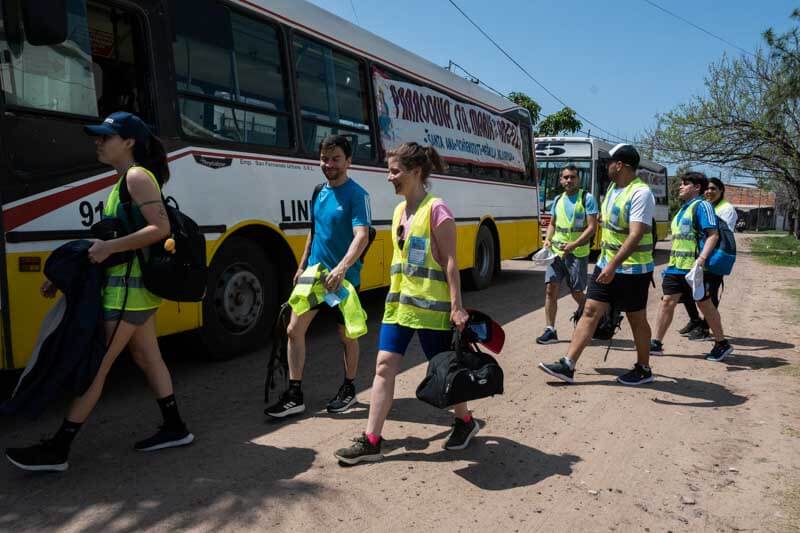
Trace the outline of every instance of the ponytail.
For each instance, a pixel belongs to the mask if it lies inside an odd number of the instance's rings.
[[[436,150],[436,149],[429,145],[421,145],[415,142],[408,142],[400,145],[387,153],[387,157],[394,157],[398,158],[401,165],[407,170],[413,170],[420,167],[421,173],[420,173],[423,186],[427,189],[429,185],[428,179],[432,170],[441,173],[447,171],[447,165]]]
[[[134,145],[133,152],[134,158],[136,162],[151,172],[152,172],[161,187],[169,180],[170,174],[168,166],[166,150],[161,140],[151,133],[147,142],[142,145],[138,143]]]

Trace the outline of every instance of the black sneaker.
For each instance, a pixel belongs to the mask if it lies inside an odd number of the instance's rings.
[[[572,369],[567,365],[566,358],[562,358],[555,363],[549,364],[539,363],[539,368],[546,373],[562,380],[568,383],[573,383],[574,369]]]
[[[654,355],[659,356],[664,354],[663,343],[660,341],[652,339],[650,342],[650,346],[649,351],[650,355]]]
[[[283,418],[305,412],[302,392],[296,393],[290,387],[281,397],[276,403],[264,410],[265,415],[275,418]]]
[[[372,445],[365,434],[360,435],[362,436],[353,439],[354,444],[347,448],[343,448],[336,451],[334,455],[339,461],[348,465],[354,465],[363,462],[376,462],[383,459],[383,455],[381,451],[382,438],[376,445]]]
[[[346,411],[357,403],[356,392],[353,384],[342,384],[335,397],[328,402],[327,411],[330,413],[341,413]]]
[[[189,445],[194,441],[194,435],[185,427],[173,429],[162,425],[154,435],[146,439],[140,441],[134,444],[134,450],[146,452]]]
[[[617,378],[618,382],[625,385],[638,385],[653,382],[654,380],[651,369],[642,367],[640,364],[636,363],[631,371]]]
[[[694,321],[690,320],[685,326],[677,331],[682,336],[687,336],[696,328],[701,325],[702,325],[702,321]]]
[[[69,465],[67,460],[69,451],[55,445],[52,440],[43,440],[38,444],[24,448],[10,448],[6,449],[6,458],[13,464],[19,468],[29,471],[52,471],[57,472],[66,471]]]
[[[536,339],[536,343],[541,345],[552,344],[558,343],[558,337],[556,331],[550,328],[546,328],[544,332],[541,336]]]
[[[688,339],[694,341],[700,341],[713,340],[713,337],[711,337],[709,329],[702,326],[698,326],[690,332],[687,336]]]
[[[468,424],[459,418],[455,418],[451,431],[446,442],[444,443],[443,448],[447,450],[463,450],[468,446],[470,441],[479,431],[480,428],[474,416]]]
[[[724,340],[720,342],[715,342],[714,346],[709,354],[705,356],[705,360],[718,362],[723,360],[729,355],[733,353],[733,348],[727,340]]]

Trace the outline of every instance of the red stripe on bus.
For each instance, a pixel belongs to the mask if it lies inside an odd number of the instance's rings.
[[[118,178],[117,174],[113,174],[76,187],[71,187],[38,199],[3,210],[3,219],[6,231],[11,231],[22,225],[62,207],[83,197],[94,193],[114,184]],[[168,156],[168,161],[173,161],[187,156],[202,155],[214,157],[244,159],[294,164],[307,164],[300,163],[296,160],[275,158],[228,152],[215,152],[199,150],[192,150],[180,154]],[[477,180],[452,176],[432,175],[431,177],[439,180],[528,189],[535,189],[535,186],[498,182],[487,180]],[[350,167],[354,170],[385,174],[385,168]]]
[[[81,198],[113,185],[118,179],[118,175],[115,173],[76,187],[71,187],[44,197],[10,208],[3,210],[4,231],[11,231],[18,227],[64,206]],[[187,153],[169,156],[168,162],[191,154],[191,151]]]

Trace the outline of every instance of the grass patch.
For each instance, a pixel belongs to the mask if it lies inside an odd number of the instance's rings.
[[[789,234],[781,236],[772,236],[755,238],[751,240],[751,252],[759,260],[764,263],[781,266],[800,266],[800,241]]]
[[[786,491],[784,496],[783,507],[785,515],[784,519],[787,532],[800,532],[800,485],[794,485]]]
[[[775,373],[787,376],[794,377],[800,377],[800,365],[796,365],[790,364],[791,365],[785,365],[774,369]]]

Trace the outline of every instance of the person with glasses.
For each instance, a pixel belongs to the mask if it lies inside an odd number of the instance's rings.
[[[333,454],[342,464],[381,461],[382,430],[393,401],[395,380],[410,342],[416,333],[427,359],[450,349],[453,336],[451,323],[460,331],[466,324],[468,316],[462,305],[459,268],[456,256],[457,236],[454,216],[445,203],[428,192],[430,171],[443,172],[445,165],[435,148],[411,142],[403,144],[388,153],[388,180],[404,199],[395,209],[392,224],[393,257],[390,272],[390,283],[379,339],[379,346],[366,431],[349,447],[336,450]],[[479,430],[479,425],[471,415],[465,402],[454,406],[455,417],[451,431],[443,447],[448,450],[464,450]]]
[[[625,313],[632,330],[637,354],[637,361],[632,370],[616,379],[624,385],[637,385],[652,382],[653,376],[649,364],[649,344],[651,332],[646,313],[648,295],[654,269],[652,228],[655,205],[654,196],[648,185],[635,175],[641,158],[633,145],[619,144],[610,150],[607,164],[608,176],[612,182],[605,196],[601,209],[601,254],[590,280],[583,313],[573,334],[566,356],[551,364],[540,363],[539,367],[543,372],[569,383],[573,383],[575,366],[585,347],[589,344],[600,320],[613,308]]]
[[[553,344],[559,342],[555,324],[561,282],[565,281],[578,307],[575,316],[579,316],[585,301],[584,293],[588,282],[588,258],[590,251],[590,241],[596,230],[598,210],[594,197],[581,188],[577,165],[569,164],[563,167],[560,174],[560,184],[565,191],[554,200],[551,211],[551,219],[543,246],[552,249],[557,256],[547,267],[545,275],[545,312],[547,324],[544,333],[536,339],[536,344]]]
[[[705,192],[705,198],[713,206],[718,222],[723,222],[729,230],[734,231],[738,220],[738,215],[733,205],[724,198],[725,192],[725,185],[719,178],[710,178],[708,186]],[[690,321],[678,332],[690,340],[711,340],[708,322],[701,317],[695,302],[685,302],[684,304]],[[705,283],[709,285],[709,289],[711,293],[711,300],[715,308],[719,308],[719,290],[723,283],[723,277],[707,272],[703,274]]]
[[[716,276],[707,270],[703,270],[703,291],[696,295],[685,276],[696,266],[704,268],[720,238],[717,220],[713,207],[703,196],[708,185],[708,178],[702,172],[688,172],[680,177],[679,198],[683,204],[673,219],[671,226],[672,239],[669,263],[663,274],[663,296],[660,304],[656,331],[650,343],[650,355],[663,355],[664,349],[662,341],[672,321],[675,307],[680,302],[694,302],[703,312],[714,334],[715,343],[710,353],[706,356],[706,360],[721,361],[734,350],[725,338],[720,315],[711,300],[722,276]]]

